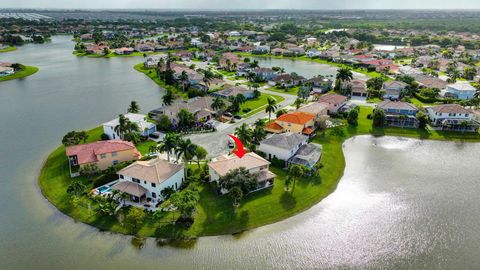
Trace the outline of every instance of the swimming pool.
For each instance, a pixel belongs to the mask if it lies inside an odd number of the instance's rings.
[[[99,193],[99,194],[108,193],[106,192],[111,192],[112,190],[110,186],[102,186],[97,189]]]

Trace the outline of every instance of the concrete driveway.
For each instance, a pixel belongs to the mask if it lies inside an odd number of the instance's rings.
[[[246,119],[236,120],[237,122],[233,124],[226,125],[222,125],[222,128],[212,133],[192,134],[185,137],[192,139],[192,142],[205,148],[209,154],[208,155],[209,158],[217,156],[223,154],[225,154],[231,151],[228,147],[228,141],[229,139],[228,134],[234,134],[236,128],[240,126],[244,123],[251,125],[258,119],[263,118],[268,118],[268,114],[263,110],[258,113],[247,118]],[[298,96],[280,93],[267,90],[263,87],[258,90],[264,93],[269,94],[273,94],[278,96],[282,96],[285,100],[279,103],[278,106],[279,108],[283,108],[293,103]],[[272,119],[276,116],[272,115]]]

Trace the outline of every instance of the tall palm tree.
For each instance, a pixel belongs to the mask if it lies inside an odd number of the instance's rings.
[[[195,157],[197,160],[197,165],[200,170],[200,160],[204,160],[206,157],[208,153],[207,152],[203,147],[199,146],[197,146],[195,152]]]
[[[338,81],[343,82],[347,82],[352,80],[353,78],[353,74],[351,70],[352,69],[346,68],[340,68],[337,73],[336,78]]]
[[[237,94],[235,97],[236,102],[241,105],[242,104],[246,102],[246,97],[242,94]]]
[[[168,106],[172,104],[174,100],[174,96],[172,91],[167,89],[166,93],[165,94],[162,98],[162,101],[165,106]]]
[[[195,155],[196,150],[197,146],[196,145],[192,143],[190,139],[185,139],[187,140],[180,140],[175,151],[176,156],[177,154],[177,160],[181,158],[183,159],[185,167],[185,177],[187,177],[187,167],[188,163]]]
[[[292,191],[292,193],[295,187],[296,183],[296,182],[299,178],[305,174],[305,172],[304,167],[303,167],[299,165],[294,165],[290,166],[288,175],[290,175],[291,176],[293,180],[293,184]]]
[[[266,106],[265,112],[269,114],[269,122],[271,119],[271,113],[274,113],[277,109],[276,100],[271,97],[268,97],[267,102],[267,108]]]
[[[123,114],[120,114],[119,117],[119,123],[114,129],[115,133],[117,133],[120,137],[121,139],[127,132],[127,128],[129,120],[130,119],[126,118]]]
[[[171,133],[167,133],[163,140],[158,147],[159,152],[163,152],[167,153],[167,158],[169,162],[170,160],[170,156],[176,148],[179,140],[179,136],[177,134]]]
[[[184,69],[179,77],[179,81],[180,81],[182,85],[182,89],[185,93],[186,85],[188,84],[189,78],[187,73]]]
[[[252,131],[246,123],[243,123],[241,126],[236,128],[235,131],[235,135],[246,145],[250,144],[252,140]]]
[[[211,108],[216,111],[218,111],[224,109],[226,105],[222,98],[218,97],[216,97],[213,101],[211,105]]]
[[[203,81],[206,85],[208,88],[210,85],[210,83],[215,77],[212,71],[208,70],[204,70],[203,73]]]
[[[131,101],[131,102],[127,111],[129,113],[139,113],[140,109],[140,107],[136,101]]]

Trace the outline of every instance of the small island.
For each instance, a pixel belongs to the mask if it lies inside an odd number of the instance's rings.
[[[30,76],[36,73],[39,69],[36,67],[30,66],[26,66],[22,64],[16,63],[12,63],[0,62],[0,82],[5,81],[17,79],[19,79]]]

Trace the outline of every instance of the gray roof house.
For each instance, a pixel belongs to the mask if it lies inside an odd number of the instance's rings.
[[[383,85],[383,90],[386,92],[383,97],[385,99],[399,99],[401,92],[402,91],[408,86],[406,83],[399,81],[391,81],[389,82],[385,82]]]
[[[289,132],[285,133],[277,134],[273,134],[262,141],[260,143],[258,150],[266,154],[266,157],[269,159],[275,158],[286,161],[293,157],[295,155],[302,145],[308,144],[308,136],[300,134]]]
[[[322,146],[318,144],[312,144],[307,144],[300,147],[300,148],[297,152],[288,162],[289,164],[293,164],[302,165],[312,169],[319,160],[321,159],[322,155]]]

